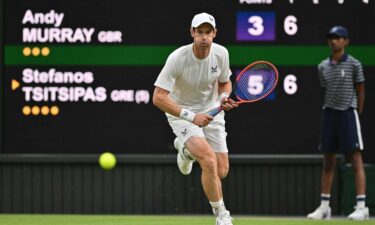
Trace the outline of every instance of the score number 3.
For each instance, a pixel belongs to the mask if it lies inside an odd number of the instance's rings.
[[[259,16],[255,15],[253,16],[249,17],[248,22],[253,25],[252,26],[251,28],[248,28],[248,33],[253,36],[258,36],[263,34],[264,30],[263,22],[263,18]]]
[[[239,41],[275,41],[275,12],[237,12],[236,27],[236,39]]]

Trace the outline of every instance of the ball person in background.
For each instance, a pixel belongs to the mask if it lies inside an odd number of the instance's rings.
[[[232,90],[230,81],[231,71],[229,67],[229,55],[226,48],[213,42],[217,32],[215,21],[214,17],[206,13],[201,13],[194,16],[191,25],[190,33],[193,39],[193,43],[181,47],[170,54],[154,85],[156,86],[154,91],[153,102],[160,109],[165,112],[169,123],[175,135],[174,146],[178,150],[177,163],[182,174],[187,175],[191,172],[193,163],[196,159],[202,170],[201,178],[202,186],[216,216],[217,225],[232,225],[232,218],[224,204],[221,185],[221,180],[227,176],[229,167],[224,116],[224,110],[214,118],[206,114],[209,110],[220,105],[227,111],[238,105],[228,97]]]
[[[365,198],[366,184],[362,156],[363,145],[359,117],[363,110],[365,94],[364,87],[364,77],[361,63],[352,56],[345,53],[345,48],[349,43],[349,37],[346,28],[339,26],[332,27],[327,35],[328,43],[331,50],[331,56],[320,63],[318,68],[320,83],[324,90],[324,100],[322,118],[321,137],[319,149],[324,153],[324,161],[321,183],[321,205],[313,212],[306,216],[311,219],[328,219],[331,215],[331,209],[329,205],[331,188],[336,162],[336,153],[342,153],[346,154],[352,165],[355,176],[355,185],[357,197],[357,204],[354,212],[348,216],[349,219],[358,220],[364,220],[369,218],[369,211],[365,204]]]

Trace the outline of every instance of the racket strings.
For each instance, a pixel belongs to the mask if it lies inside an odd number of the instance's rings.
[[[247,68],[239,74],[236,80],[234,89],[236,95],[239,100],[244,101],[250,102],[259,100],[267,96],[273,90],[276,85],[278,79],[278,75],[277,71],[273,66],[266,62],[260,62],[252,65]]]
[[[236,84],[235,93],[237,97],[240,96],[241,96],[242,99],[253,100],[251,99],[255,96],[250,95],[248,89],[248,81],[247,83],[246,79],[241,79],[236,82]],[[245,73],[243,76],[247,76]]]

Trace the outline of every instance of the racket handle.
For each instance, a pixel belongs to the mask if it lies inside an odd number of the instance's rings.
[[[222,107],[220,106],[218,107],[213,109],[208,112],[207,114],[213,117],[214,117],[219,113],[222,111]]]

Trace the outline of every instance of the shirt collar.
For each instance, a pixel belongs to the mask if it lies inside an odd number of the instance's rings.
[[[348,56],[345,52],[344,55],[339,59],[338,63],[343,62],[345,62],[347,60]],[[330,64],[334,64],[332,61],[332,54],[329,59]]]

